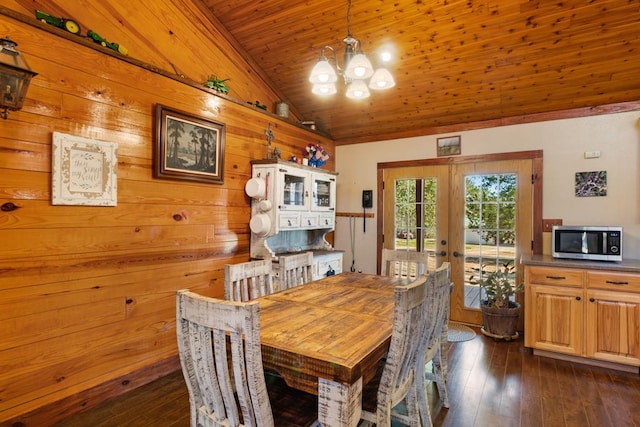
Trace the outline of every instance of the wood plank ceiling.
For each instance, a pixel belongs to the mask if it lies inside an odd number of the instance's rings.
[[[366,100],[354,101],[344,97],[344,85],[339,82],[338,93],[327,99],[312,94],[308,76],[324,44],[335,48],[342,67],[343,39],[347,33],[347,0],[197,0],[223,25],[281,93],[299,119],[315,121],[319,130],[326,132],[341,144],[437,133],[444,130],[480,127],[482,122],[505,123],[505,119],[540,113],[640,101],[640,0],[569,0],[565,1],[461,0],[353,0],[351,8],[351,33],[358,39],[376,67],[375,51],[388,42],[395,48],[395,60],[388,67],[396,78],[396,88],[375,92]]]

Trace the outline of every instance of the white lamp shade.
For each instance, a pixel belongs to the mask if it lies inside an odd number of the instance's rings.
[[[363,99],[369,97],[370,94],[366,84],[361,80],[354,80],[347,86],[346,96],[351,99]]]
[[[374,71],[371,63],[366,56],[362,53],[358,53],[350,60],[345,71],[345,76],[350,79],[366,79],[372,76]]]
[[[333,67],[329,63],[326,59],[320,59],[317,63],[312,70],[309,80],[312,84],[322,84],[333,83],[337,81],[337,75]]]
[[[335,94],[337,91],[335,83],[328,83],[324,84],[314,84],[312,88],[312,93],[316,94],[317,95],[326,96]]]
[[[395,86],[395,82],[391,73],[385,68],[382,67],[377,69],[371,78],[369,84],[369,88],[376,90],[382,90],[391,88]]]

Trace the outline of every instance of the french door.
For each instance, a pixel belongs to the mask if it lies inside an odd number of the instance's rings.
[[[533,235],[532,218],[533,206],[532,159],[509,159],[504,160],[479,161],[402,167],[382,168],[382,178],[384,183],[382,193],[383,212],[382,223],[383,232],[382,247],[386,248],[422,251],[432,253],[432,264],[428,268],[435,268],[445,261],[451,262],[451,273],[454,286],[451,298],[451,320],[481,325],[480,302],[483,298],[481,289],[473,283],[483,271],[488,272],[507,264],[516,266],[518,281],[523,280],[518,261],[523,253],[531,252]]]

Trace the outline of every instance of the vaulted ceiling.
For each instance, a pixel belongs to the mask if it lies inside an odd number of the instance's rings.
[[[344,97],[344,85],[339,85],[338,93],[326,99],[312,94],[308,76],[325,44],[337,50],[340,64],[344,47],[342,39],[347,35],[347,0],[198,0],[223,25],[247,54],[265,73],[299,119],[315,121],[319,130],[326,132],[341,144],[437,133],[441,131],[479,127],[484,123],[502,124],[521,117],[577,109],[640,101],[640,2],[636,0],[569,0],[565,1],[519,0],[353,0],[351,7],[351,31],[374,62],[375,51],[387,43],[395,47],[395,57],[389,68],[395,76],[396,86],[390,90],[374,92],[366,100],[354,101]]]

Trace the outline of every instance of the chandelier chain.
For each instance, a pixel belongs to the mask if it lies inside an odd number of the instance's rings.
[[[348,0],[347,17],[347,37],[352,37],[350,30],[350,25],[351,21],[350,16],[351,0]]]

